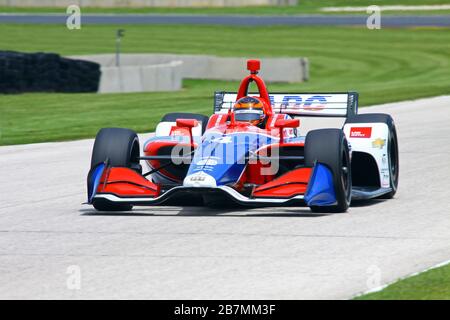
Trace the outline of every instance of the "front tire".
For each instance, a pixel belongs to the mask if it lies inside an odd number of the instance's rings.
[[[91,169],[101,163],[107,161],[109,166],[114,167],[124,167],[132,169],[140,173],[143,171],[139,160],[140,151],[138,135],[132,130],[121,128],[102,128],[97,134],[94,144],[91,161]],[[112,203],[102,199],[95,199],[93,203],[94,208],[100,211],[128,211],[132,209],[132,205]]]
[[[398,141],[396,127],[393,119],[390,115],[381,113],[370,113],[364,114],[356,115],[348,119],[345,123],[383,123],[387,125],[388,129],[388,156],[390,179],[390,186],[392,191],[377,198],[384,199],[389,199],[393,198],[396,193],[398,188],[399,178],[399,158]]]
[[[325,213],[337,213],[346,212],[349,207],[351,200],[351,194],[352,186],[350,156],[349,148],[347,140],[342,130],[338,129],[320,129],[308,132],[305,142],[305,166],[312,167],[318,162],[327,166],[331,171],[333,175],[333,181],[337,204],[330,206],[310,206],[311,211]]]

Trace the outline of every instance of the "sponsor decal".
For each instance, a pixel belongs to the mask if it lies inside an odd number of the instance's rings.
[[[232,137],[230,136],[225,136],[217,138],[211,140],[211,142],[216,143],[222,143],[227,144],[232,142]]]
[[[387,173],[383,173],[382,178],[382,187],[389,187],[390,185],[390,175]]]
[[[371,136],[372,131],[372,127],[352,127],[350,131],[350,138],[370,138]]]
[[[331,97],[329,96],[316,95],[308,97],[304,102],[301,96],[295,95],[286,95],[281,102],[281,109],[301,109],[309,111],[319,111],[323,110],[326,106],[327,102],[327,97]],[[271,101],[272,106],[275,106],[274,96],[269,96]]]
[[[372,141],[372,146],[373,148],[377,148],[381,149],[385,146],[386,140],[384,139],[378,138]]]
[[[173,136],[190,136],[190,134],[189,130],[185,128],[173,127],[172,128],[170,135]]]
[[[202,182],[206,180],[207,176],[203,171],[199,172],[190,176],[189,179],[192,182]]]
[[[190,181],[194,182],[195,181],[205,181],[206,177],[205,176],[201,176],[200,175],[196,176],[192,176],[190,179]]]
[[[390,185],[390,172],[388,168],[381,170],[382,179],[381,184],[382,187],[389,187]]]
[[[197,165],[199,165],[214,166],[218,164],[217,160],[213,159],[206,158],[208,159],[203,159],[197,162]]]
[[[274,110],[278,113],[301,114],[305,113],[310,114],[319,114],[323,113],[341,115],[343,116],[347,114],[348,100],[348,94],[334,94],[330,95],[320,94],[284,94],[280,93],[278,94],[269,95],[270,102]],[[231,109],[236,100],[236,94],[232,93],[228,93],[223,96],[216,96],[215,107],[218,108],[219,106],[222,112],[226,109]]]

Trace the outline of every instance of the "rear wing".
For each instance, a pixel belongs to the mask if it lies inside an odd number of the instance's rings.
[[[287,114],[293,117],[300,116],[335,117],[349,117],[358,113],[358,93],[354,92],[346,93],[273,93],[269,95],[273,112],[276,113]],[[230,92],[216,91],[214,98],[214,113],[227,113],[233,106],[236,100],[237,92]],[[249,93],[250,96],[259,96],[259,94]]]

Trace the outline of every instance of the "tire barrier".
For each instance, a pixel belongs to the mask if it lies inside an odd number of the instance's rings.
[[[48,92],[61,92],[65,93],[88,92],[97,92],[99,85],[101,73],[99,64],[94,62],[66,58],[54,53],[25,53],[9,51],[0,51],[0,93]]]

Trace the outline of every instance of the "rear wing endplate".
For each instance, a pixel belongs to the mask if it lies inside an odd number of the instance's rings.
[[[269,95],[273,112],[276,113],[287,114],[293,117],[300,116],[335,117],[349,117],[358,113],[358,93],[354,92],[348,92],[346,93],[273,93]],[[216,91],[214,98],[214,113],[227,113],[233,106],[236,101],[237,93],[233,92]],[[259,96],[259,94],[249,93],[250,96]]]

